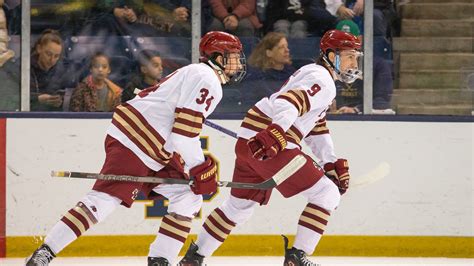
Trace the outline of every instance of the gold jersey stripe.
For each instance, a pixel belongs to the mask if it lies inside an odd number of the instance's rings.
[[[226,239],[228,235],[229,234],[227,234],[223,232],[217,227],[208,219],[206,219],[205,223],[210,229],[211,230],[216,234],[223,239]]]
[[[283,99],[284,99],[291,103],[295,106],[298,111],[298,115],[301,116],[302,110],[302,104],[299,102],[297,97],[293,94],[289,92],[286,93],[282,94],[281,95],[277,97]]]
[[[89,224],[90,227],[94,224],[98,223],[96,219],[95,222],[91,220],[91,219],[85,212],[81,207],[77,206],[72,209],[77,212],[85,218]]]
[[[306,207],[304,210],[304,211],[319,217],[327,221],[329,220],[330,215],[327,214],[322,212],[322,211],[315,209],[314,209],[310,207]]]
[[[309,105],[307,97],[305,97],[305,92],[301,90],[290,90],[290,92],[294,93],[299,99],[299,101],[302,107],[300,112],[300,116],[301,116],[309,111]]]
[[[203,117],[201,116],[195,116],[187,113],[181,112],[180,112],[175,115],[175,118],[180,118],[186,120],[190,122],[202,124],[203,122]]]
[[[187,237],[189,232],[183,231],[172,226],[166,223],[161,222],[160,228],[162,228],[166,230],[184,238],[185,240]]]
[[[117,107],[128,116],[143,133],[145,133],[148,138],[152,141],[155,146],[159,148],[159,150],[162,150],[163,144],[158,140],[154,134],[147,129],[147,128],[137,116],[131,112],[128,108],[121,106]],[[164,156],[165,159],[169,156]]]
[[[155,152],[146,140],[128,124],[116,111],[113,116],[113,120],[114,119],[126,129],[129,133],[130,134],[138,140],[143,147],[147,150],[148,154],[151,157],[156,161],[160,162],[163,160],[159,158]],[[160,154],[164,157],[162,158],[168,158],[162,153]],[[161,146],[159,150],[161,151]]]
[[[261,118],[266,120],[270,122],[272,121],[269,117],[265,116],[263,116],[259,113],[252,109],[251,109],[247,112],[250,114]]]
[[[192,126],[177,122],[175,122],[173,126],[173,127],[187,132],[193,134],[198,134],[200,133],[202,129],[197,127]]]
[[[229,224],[220,217],[218,213],[214,212],[212,212],[210,216],[214,218],[221,226],[228,230],[232,230],[234,227],[233,225]]]
[[[305,222],[314,226],[318,228],[323,231],[325,230],[326,225],[323,224],[316,220],[309,218],[310,217],[301,216],[299,220]]]
[[[243,121],[243,123],[247,123],[259,128],[263,129],[267,128],[268,125],[257,121],[252,119],[248,117],[245,117]]]
[[[68,212],[63,216],[65,217],[77,227],[81,233],[81,236],[86,230],[86,229],[82,222],[79,220],[74,216]]]
[[[187,221],[179,220],[174,217],[170,215],[166,215],[166,218],[177,224],[178,224],[184,227],[190,228],[192,225],[192,221]]]
[[[288,136],[296,141],[296,143],[300,143],[301,141],[301,139],[298,134],[296,134],[291,128],[286,132],[287,136]]]

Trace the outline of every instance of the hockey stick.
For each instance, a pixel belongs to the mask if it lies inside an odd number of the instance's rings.
[[[362,187],[371,184],[380,180],[387,176],[390,172],[390,165],[386,162],[381,162],[377,167],[373,169],[369,172],[362,176],[357,178],[351,178],[350,186],[351,188],[356,187]],[[222,132],[232,137],[237,138],[237,134],[230,130],[212,122],[208,120],[205,120],[205,124],[210,127],[217,130]],[[318,166],[319,168],[324,169],[320,165],[313,160],[314,164]],[[325,173],[326,177],[328,175]]]
[[[215,129],[228,135],[234,138],[238,138],[237,133],[234,132],[221,126],[210,121],[206,119],[203,123],[210,127]]]
[[[165,178],[142,176],[116,175],[92,173],[77,172],[63,171],[51,171],[51,177],[75,178],[84,179],[92,179],[101,180],[118,181],[137,182],[150,183],[173,184],[193,185],[193,180],[178,179],[170,178]],[[247,189],[260,189],[264,190],[276,187],[301,168],[306,162],[306,158],[302,155],[297,155],[286,165],[275,174],[272,178],[260,183],[247,183],[223,181],[217,181],[219,187],[225,187]]]
[[[391,169],[390,164],[386,162],[381,162],[378,166],[362,176],[359,176],[357,179],[351,180],[350,185],[351,188],[360,187],[362,187],[376,182],[384,178],[390,173]]]

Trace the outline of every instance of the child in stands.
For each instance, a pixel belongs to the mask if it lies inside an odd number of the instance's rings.
[[[112,72],[109,63],[109,57],[100,52],[93,55],[91,59],[90,71],[91,73],[81,82],[76,87],[71,97],[70,110],[76,112],[111,112],[120,104],[122,89],[117,85],[108,79],[108,75]]]
[[[162,60],[159,53],[157,51],[149,50],[142,50],[138,55],[137,59],[139,64],[139,69],[140,73],[133,76],[130,81],[126,86],[122,94],[121,101],[125,102],[135,97],[135,89],[139,89],[141,90],[152,86],[157,84],[160,80],[162,76],[163,72]]]

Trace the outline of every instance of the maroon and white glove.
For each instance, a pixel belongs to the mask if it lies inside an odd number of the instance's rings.
[[[190,175],[194,178],[194,182],[192,186],[191,185],[191,189],[196,195],[203,194],[214,194],[217,190],[217,166],[215,161],[210,157],[206,156],[206,160],[201,164],[194,167],[190,170]]]
[[[324,165],[324,169],[326,173],[327,176],[336,184],[339,189],[341,195],[342,195],[346,192],[349,187],[349,183],[350,177],[349,172],[349,168],[347,160],[342,158],[335,161],[337,162],[331,163],[327,163]]]
[[[249,148],[252,153],[254,158],[263,160],[275,157],[277,153],[285,148],[287,144],[285,133],[279,125],[275,124],[270,124],[266,129],[261,131],[248,141],[247,144]]]

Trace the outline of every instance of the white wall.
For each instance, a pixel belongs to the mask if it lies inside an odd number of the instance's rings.
[[[381,166],[389,166],[390,171],[384,178],[374,183],[352,188],[343,198],[341,205],[333,216],[327,230],[327,234],[374,235],[434,235],[473,236],[473,177],[474,123],[388,122],[329,121],[329,125],[336,147],[337,155],[349,159],[353,183],[361,183],[363,178]],[[50,170],[62,170],[98,172],[104,160],[103,142],[104,134],[109,123],[109,119],[7,119],[7,236],[45,235],[49,228],[91,188],[93,180],[70,180],[50,177]],[[257,208],[256,213],[248,223],[233,232],[242,234],[294,234],[299,215],[306,203],[300,198],[283,199],[276,190],[269,206]],[[145,202],[138,202],[130,209],[120,208],[105,222],[94,227],[88,234],[155,234],[160,220],[154,219],[144,219]],[[221,180],[230,180],[234,162],[233,147],[235,140],[213,129],[205,127],[202,135],[209,136],[211,152],[217,156],[221,163]],[[203,210],[205,216],[230,193],[224,187],[214,201],[205,204]],[[214,120],[218,124],[236,131],[240,121]],[[197,231],[202,220],[194,222],[193,233]]]

